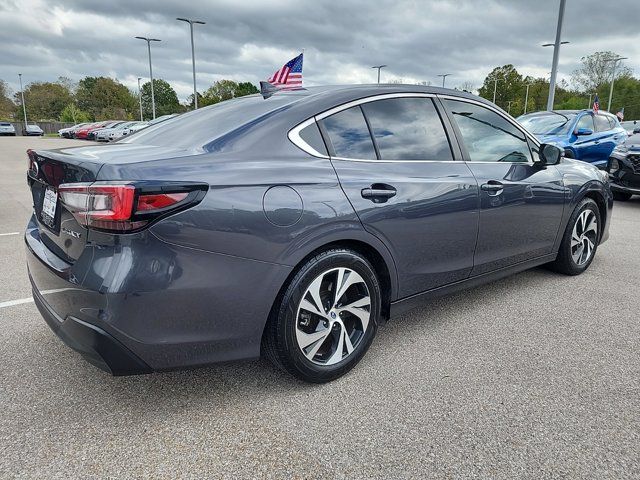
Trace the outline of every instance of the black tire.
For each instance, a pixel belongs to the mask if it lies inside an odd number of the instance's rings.
[[[619,201],[627,201],[631,199],[632,195],[632,194],[624,192],[613,191],[613,196],[614,200]]]
[[[554,271],[568,275],[578,275],[584,272],[590,265],[597,252],[597,248],[601,237],[601,220],[599,208],[595,201],[590,198],[585,198],[575,208],[567,224],[556,260],[548,265]],[[572,256],[572,252],[571,243],[574,227],[580,216],[585,210],[590,210],[594,213],[596,220],[598,229],[591,255],[586,262],[580,265],[576,262]]]
[[[564,157],[570,159],[575,159],[575,156],[572,150],[566,149],[564,152]]]
[[[359,362],[369,348],[376,334],[381,308],[381,287],[374,269],[365,257],[354,251],[343,248],[335,248],[319,253],[304,263],[299,269],[274,307],[265,330],[262,347],[263,353],[274,365],[300,379],[312,383],[324,383],[335,379],[345,374]],[[320,365],[309,360],[298,345],[296,338],[298,307],[303,297],[314,280],[321,275],[339,267],[348,268],[359,274],[367,288],[370,299],[370,315],[367,328],[360,336],[351,353],[333,365]]]

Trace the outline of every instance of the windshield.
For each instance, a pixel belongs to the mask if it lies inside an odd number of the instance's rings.
[[[532,133],[538,135],[551,134],[560,135],[568,133],[575,117],[575,114],[562,114],[549,112],[551,113],[539,113],[521,116],[517,119],[519,123]]]
[[[260,95],[252,95],[221,102],[217,104],[186,113],[141,130],[135,135],[120,141],[122,143],[141,144],[173,147],[187,149],[197,149],[201,148],[210,142],[255,119],[298,100],[301,96],[275,95],[265,100]]]

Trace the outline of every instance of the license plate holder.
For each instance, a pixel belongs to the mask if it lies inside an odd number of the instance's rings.
[[[45,191],[41,213],[41,217],[44,223],[45,223],[50,227],[54,227],[56,209],[57,207],[57,193],[54,188],[49,186]]]

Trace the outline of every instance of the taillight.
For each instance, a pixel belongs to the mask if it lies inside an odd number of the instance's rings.
[[[141,228],[159,216],[196,203],[202,198],[203,187],[199,185],[191,186],[177,185],[172,188],[183,191],[165,193],[164,191],[172,187],[162,186],[151,187],[147,186],[139,187],[133,184],[94,184],[61,184],[58,189],[60,200],[73,215],[79,223],[90,228],[113,231],[131,231]]]

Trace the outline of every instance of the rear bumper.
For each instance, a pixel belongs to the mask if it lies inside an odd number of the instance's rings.
[[[98,367],[118,375],[189,367],[229,361],[257,358],[260,354],[261,337],[270,310],[280,288],[291,271],[291,267],[202,251],[163,242],[148,231],[121,236],[116,244],[86,245],[83,252],[73,265],[64,262],[43,244],[33,217],[25,233],[28,269],[37,305],[48,324],[64,342]]]
[[[132,353],[120,342],[100,328],[73,317],[69,316],[64,319],[57,315],[34,286],[33,295],[36,306],[48,325],[59,338],[69,347],[81,354],[91,364],[113,375],[126,375],[152,373],[152,369],[147,364]]]

